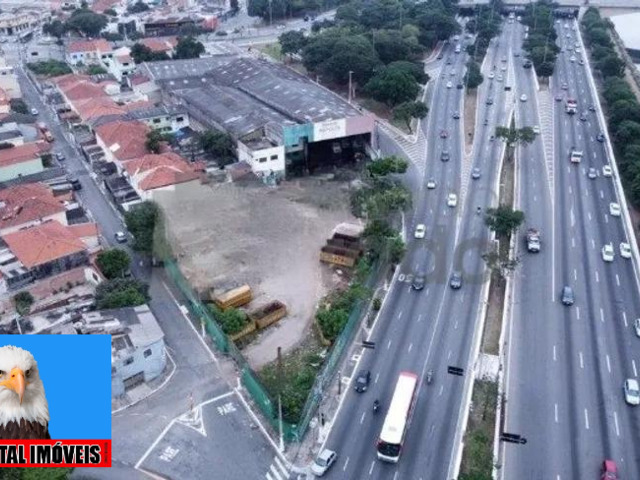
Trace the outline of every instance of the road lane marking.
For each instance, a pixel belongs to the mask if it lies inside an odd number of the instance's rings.
[[[398,315],[398,320],[400,320],[403,314],[403,311],[400,311]]]
[[[553,360],[556,361],[557,361],[556,350],[556,345],[553,345]]]
[[[559,423],[558,411],[558,407],[557,403],[555,404],[554,405],[554,411],[555,423]]]
[[[452,355],[452,351],[450,350],[449,350],[447,358],[448,360],[450,359]]]
[[[388,341],[387,349],[389,349],[391,345],[391,340]]]
[[[377,373],[374,380],[374,384],[377,384],[379,377],[379,375],[381,374]]]
[[[609,373],[611,373],[611,369],[610,358],[608,354],[607,353],[606,358],[607,368]]]
[[[623,320],[626,328],[627,327],[628,327],[627,319],[626,314],[626,312],[623,312]]]
[[[592,248],[595,248],[595,242],[593,238],[591,240]]]
[[[600,308],[600,316],[601,322],[605,323],[604,322],[604,313],[602,308]]]
[[[363,412],[361,418],[360,423],[362,424],[364,420],[365,416],[365,412]]]
[[[413,345],[411,342],[408,348],[408,354],[412,349],[412,345]]]
[[[458,327],[458,320],[456,320],[454,325],[454,329],[457,329]]]
[[[600,283],[599,282],[599,275],[597,271],[595,271],[595,276],[596,282]]]
[[[635,360],[632,360],[632,366],[634,374],[634,377],[637,377],[638,376],[636,366]]]
[[[591,222],[592,217],[591,219],[591,215],[589,211],[588,214],[588,218]]]
[[[375,461],[373,461],[369,470],[369,475],[372,475],[372,472],[375,465]]]
[[[589,421],[588,412],[586,408],[584,409],[585,425],[586,429],[589,430]]]
[[[396,471],[394,475],[393,480],[397,480],[398,471]]]
[[[620,434],[618,420],[616,411],[614,411],[614,424],[616,432],[616,434],[619,438]]]
[[[580,311],[579,307],[576,307],[576,317],[579,321],[580,317]]]
[[[620,282],[619,275],[617,274],[615,275],[616,279],[616,282],[618,287],[620,286]]]
[[[439,395],[440,397],[443,393],[443,385],[440,386],[438,397]]]
[[[604,195],[602,190],[600,190],[600,193],[601,199],[604,199]]]
[[[583,370],[584,368],[584,364],[583,355],[581,351],[579,353],[580,366]]]
[[[608,223],[608,216],[606,214],[604,215],[605,223]]]
[[[574,280],[578,281],[577,280],[577,271],[575,268],[573,272],[574,274]]]
[[[572,246],[572,248],[575,248],[575,239],[573,236],[571,240]],[[574,271],[575,273],[575,270]]]
[[[347,457],[343,467],[343,471],[346,471],[346,469],[348,465],[350,458],[351,457]]]
[[[422,314],[419,314],[417,320],[419,323],[422,319]]]

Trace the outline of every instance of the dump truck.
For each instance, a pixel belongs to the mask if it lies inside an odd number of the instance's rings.
[[[282,302],[275,300],[259,307],[248,314],[250,320],[256,323],[258,328],[262,329],[278,321],[287,315],[287,311],[286,307]]]
[[[540,234],[538,230],[534,228],[528,228],[525,238],[527,246],[527,250],[532,253],[539,253],[541,245]]]
[[[49,142],[53,142],[54,138],[47,125],[43,122],[38,122],[36,125],[38,129],[43,135],[46,141]]]
[[[237,308],[250,302],[252,298],[252,293],[251,289],[247,284],[239,287],[232,289],[218,295],[212,295],[212,299],[218,308],[224,311],[229,308]]]

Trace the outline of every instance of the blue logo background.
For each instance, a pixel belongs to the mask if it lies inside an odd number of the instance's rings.
[[[49,431],[52,439],[111,439],[111,335],[0,335],[0,346],[15,345],[32,353],[38,364],[39,373],[44,385],[50,416]]]

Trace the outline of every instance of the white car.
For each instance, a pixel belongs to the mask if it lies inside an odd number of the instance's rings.
[[[414,236],[417,239],[422,239],[425,237],[426,231],[426,226],[423,224],[418,224],[415,229]]]
[[[30,111],[33,116],[37,116],[39,113],[37,109],[32,107]]]
[[[447,81],[446,87],[447,89],[451,89],[453,85],[451,81],[449,81],[448,83]]]
[[[127,241],[127,237],[125,233],[121,231],[119,231],[114,234],[115,240],[119,243],[126,243]]]
[[[580,47],[576,47],[575,50],[576,53],[580,53],[581,52],[581,48]]]
[[[311,472],[316,476],[323,476],[326,472],[336,460],[337,456],[335,452],[328,449],[323,449],[325,450],[321,451],[314,461],[311,467]]]
[[[490,79],[493,79],[495,76],[496,75],[492,72],[491,71],[488,75],[489,80]]]
[[[640,337],[640,318],[637,318],[634,322],[634,328],[636,335],[636,336]]]
[[[619,204],[614,202],[611,202],[609,206],[609,210],[610,214],[611,215],[615,217],[620,217],[621,215],[621,209]]]
[[[505,71],[507,70],[507,66],[506,65],[502,65],[501,67],[501,71]]]
[[[634,406],[640,405],[640,388],[637,380],[633,379],[627,379],[624,384],[624,390],[625,400],[627,404]]]
[[[576,57],[575,56],[571,56],[570,59],[571,62],[575,62],[576,61]]]
[[[427,189],[434,189],[437,187],[437,183],[436,183],[435,179],[429,179],[426,185]]]
[[[533,132],[538,135],[539,133],[540,135],[540,127],[538,125],[534,125],[532,128]]]
[[[602,249],[602,257],[605,262],[612,262],[614,259],[615,254],[614,252],[613,245],[611,244],[605,244]]]
[[[602,169],[602,175],[605,177],[612,177],[612,167],[609,165],[605,165]]]
[[[503,77],[502,75],[498,75],[496,78],[496,79],[498,82],[502,82],[503,81]]]
[[[632,255],[630,244],[625,242],[621,242],[619,248],[620,246],[620,254],[622,258],[630,259]]]
[[[528,98],[526,94],[522,94],[520,98],[521,103],[522,102],[526,102]]]
[[[452,207],[456,207],[457,205],[457,195],[454,193],[450,193],[447,198],[447,206]]]

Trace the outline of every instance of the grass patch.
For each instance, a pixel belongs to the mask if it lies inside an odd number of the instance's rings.
[[[497,397],[497,382],[476,380],[473,391],[471,409],[467,431],[464,438],[464,449],[459,480],[491,480],[493,467],[493,445]]]
[[[53,77],[60,76],[66,74],[72,73],[71,68],[64,62],[56,60],[48,60],[44,61],[40,61],[33,63],[28,63],[27,67],[36,74],[47,77]]]
[[[265,366],[259,373],[260,380],[276,402],[280,392],[281,394],[283,420],[296,425],[299,422],[303,409],[316,377],[323,364],[325,348],[321,345],[316,335],[312,333],[302,346],[282,357],[280,376],[277,360]]]
[[[285,56],[282,54],[280,45],[277,41],[276,43],[267,44],[259,47],[259,50],[263,53],[273,58],[278,61],[284,61]]]

